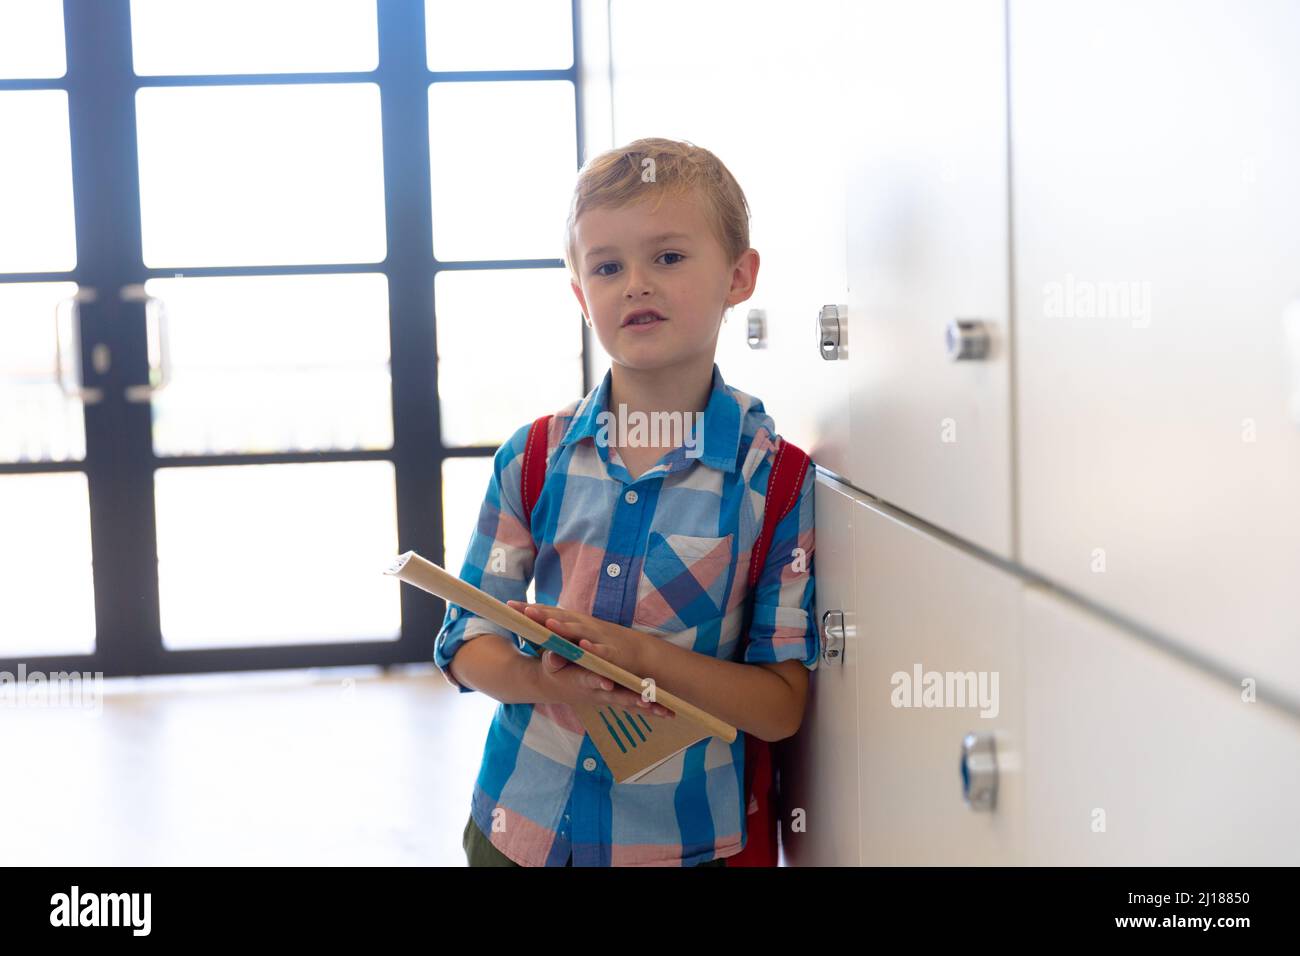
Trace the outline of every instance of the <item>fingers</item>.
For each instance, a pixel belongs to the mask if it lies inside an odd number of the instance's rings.
[[[660,704],[647,702],[643,700],[640,696],[633,694],[631,698],[637,708],[644,713],[661,717],[673,717],[676,715],[672,711]]]
[[[547,650],[542,655],[544,673],[549,677],[571,688],[578,688],[578,695],[603,706],[609,706],[671,719],[676,716],[673,711],[654,701],[647,701],[636,691],[623,687],[610,679],[581,667],[569,668],[562,676],[559,672],[571,662],[554,652]],[[598,648],[604,645],[593,645]]]
[[[639,710],[644,713],[665,717],[674,716],[673,712],[656,702],[647,701],[641,696],[632,691],[620,687],[620,689],[609,695],[611,699],[610,703],[619,705],[625,708]]]
[[[675,717],[674,712],[654,701],[647,701],[641,694],[620,685],[616,687],[613,681],[595,674],[589,674],[588,683],[594,694],[606,703],[627,708],[636,708],[644,712],[664,717]],[[594,645],[599,648],[604,645]]]
[[[610,706],[668,718],[675,717],[674,713],[657,702],[647,701],[638,693],[618,685],[613,681],[600,675],[578,668],[579,673],[567,679],[575,680],[577,684],[590,699],[603,706]],[[568,662],[549,651],[545,655],[555,657],[560,661],[562,666]]]
[[[567,612],[562,608],[540,604],[530,604],[526,602],[511,599],[505,603],[512,608],[536,619],[541,620],[548,616],[556,616],[563,617]]]
[[[577,622],[551,617],[544,617],[539,616],[537,620],[541,621],[547,629],[572,641],[581,630],[581,625]]]

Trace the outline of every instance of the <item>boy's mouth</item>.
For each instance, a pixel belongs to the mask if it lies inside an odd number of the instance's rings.
[[[666,321],[667,319],[655,310],[647,309],[642,309],[629,314],[623,321],[622,326],[635,325],[641,325],[659,321]]]

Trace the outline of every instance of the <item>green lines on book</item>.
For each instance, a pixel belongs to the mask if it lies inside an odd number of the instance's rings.
[[[628,753],[628,746],[634,749],[647,740],[647,734],[653,733],[653,728],[643,715],[634,715],[624,709],[621,715],[611,706],[599,711],[600,716],[611,738],[618,746],[622,753]]]

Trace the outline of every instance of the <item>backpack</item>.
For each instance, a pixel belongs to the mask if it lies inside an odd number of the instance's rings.
[[[778,865],[779,787],[772,759],[772,745],[749,734],[745,734],[744,805],[748,819],[746,843],[741,852],[725,859],[728,867],[774,867]],[[749,590],[742,634],[747,638],[752,620],[754,593],[776,525],[789,513],[797,502],[810,460],[802,450],[782,438],[769,477],[763,527],[753,549],[748,578]],[[548,432],[552,415],[544,415],[532,423],[526,444],[521,479],[525,521],[530,525],[533,508],[541,493],[547,467]]]

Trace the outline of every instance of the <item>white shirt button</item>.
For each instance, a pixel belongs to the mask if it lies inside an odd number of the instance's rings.
[[[626,502],[630,504],[635,504],[638,499],[638,493],[634,490],[628,490],[624,497]]]
[[[584,768],[588,771],[593,771],[596,766],[596,762],[593,758],[589,757],[584,760],[583,764]]]
[[[611,563],[607,566],[606,571],[607,575],[613,578],[618,577],[621,572],[620,566],[616,563]]]
[[[459,609],[453,605],[448,612],[449,618],[454,621],[458,618],[459,614]]]

